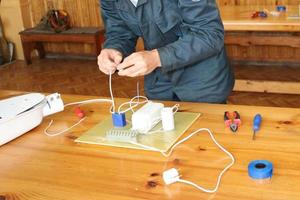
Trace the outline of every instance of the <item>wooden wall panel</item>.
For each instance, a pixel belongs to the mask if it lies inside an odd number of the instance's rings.
[[[92,26],[97,27],[104,27],[100,16],[99,5],[99,0],[20,0],[21,4],[21,9],[23,13],[23,16],[27,16],[23,20],[26,28],[33,27],[37,25],[40,21],[42,17],[46,14],[49,8],[59,9],[63,9],[67,11],[70,15],[71,19],[71,26],[82,27]],[[87,54],[93,52],[95,47],[93,45],[73,44],[46,44],[46,52],[64,53],[81,55],[82,54]]]
[[[232,61],[243,61],[264,62],[273,62],[284,63],[288,62],[293,63],[299,63],[300,59],[300,48],[284,47],[280,46],[249,46],[249,47],[233,45],[227,45],[226,47],[228,56],[229,56]]]
[[[99,0],[20,0],[23,17],[24,25],[26,28],[35,26],[46,13],[48,8],[63,9],[67,11],[71,17],[71,22],[73,26],[98,26],[102,27],[103,25],[100,15],[99,4]],[[227,46],[229,57],[235,60],[257,60],[261,61],[276,60],[292,60],[298,57],[300,50],[287,47],[265,47],[259,46],[253,47],[244,47],[229,45],[231,46]],[[48,44],[45,51],[50,52],[74,54],[85,54],[94,51],[94,47],[90,45],[72,44]],[[300,0],[217,0],[220,5],[250,5],[257,4],[264,5],[287,4],[300,4]],[[144,48],[140,39],[138,46],[139,51]]]

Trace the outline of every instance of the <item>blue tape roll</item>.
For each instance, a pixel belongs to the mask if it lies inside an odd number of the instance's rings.
[[[276,6],[276,8],[278,12],[282,12],[286,11],[286,6]]]
[[[250,162],[248,166],[248,173],[251,178],[256,179],[264,179],[271,178],[273,174],[273,164],[270,162],[266,160],[257,160]]]

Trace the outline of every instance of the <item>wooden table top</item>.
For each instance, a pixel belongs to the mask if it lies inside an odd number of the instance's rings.
[[[252,14],[256,11],[261,11],[265,9],[269,11],[275,11],[277,7],[273,6],[221,6],[219,7],[224,27],[226,31],[277,31],[300,32],[300,19],[288,19],[288,16],[295,16],[300,15],[298,6],[294,6],[290,5],[291,6],[287,6],[287,11],[282,13],[277,17],[269,15],[267,18],[257,18],[253,19],[251,18]]]
[[[194,103],[181,103],[180,111],[201,112],[203,114],[188,131],[186,135],[199,128],[205,127],[212,130],[217,140],[235,156],[236,162],[230,170],[224,175],[218,192],[214,194],[207,194],[197,190],[192,187],[178,183],[168,186],[164,185],[161,175],[164,170],[174,167],[179,168],[184,179],[191,180],[204,187],[213,188],[219,173],[231,160],[216,147],[207,133],[201,133],[185,143],[180,145],[168,159],[155,152],[108,147],[75,143],[74,139],[104,119],[110,117],[108,104],[95,104],[85,105],[81,107],[87,113],[87,118],[84,122],[67,133],[56,137],[49,137],[43,134],[43,131],[51,119],[55,119],[51,131],[62,129],[73,124],[78,120],[71,107],[63,112],[47,117],[40,126],[19,138],[7,144],[0,147],[0,199],[60,200],[107,199],[129,200],[142,199],[231,199],[241,199],[245,200],[262,199],[300,199],[300,109],[226,105],[218,105]],[[271,161],[274,165],[274,175],[270,183],[260,184],[250,179],[247,173],[247,167],[250,161],[258,159],[265,159]],[[243,124],[237,134],[233,134],[224,126],[223,115],[226,110],[231,111],[237,110],[241,115]],[[255,141],[252,141],[252,124],[253,116],[257,113],[262,114],[263,118],[262,128],[259,132]],[[66,95],[62,95],[64,102],[73,102],[97,97]],[[19,94],[21,92],[7,91],[0,91],[0,99]],[[117,99],[118,104],[126,99]],[[175,103],[166,102],[167,106]]]

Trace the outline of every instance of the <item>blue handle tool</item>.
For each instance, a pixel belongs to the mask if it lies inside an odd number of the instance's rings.
[[[259,131],[261,124],[262,120],[262,116],[260,114],[256,114],[253,121],[253,138],[251,139],[255,140],[256,132]]]

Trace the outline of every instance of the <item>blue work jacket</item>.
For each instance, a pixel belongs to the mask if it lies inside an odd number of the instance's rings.
[[[150,74],[145,76],[145,93],[150,99],[171,100],[217,103],[225,102],[233,87],[234,83],[234,77],[226,55],[224,44],[224,30],[215,0],[139,0],[137,8],[128,0],[101,0],[101,11],[106,31],[104,48],[111,48],[119,50],[126,57],[135,51],[136,42],[139,37],[143,38],[145,49],[150,50],[157,49],[161,60],[162,66],[158,68]]]

